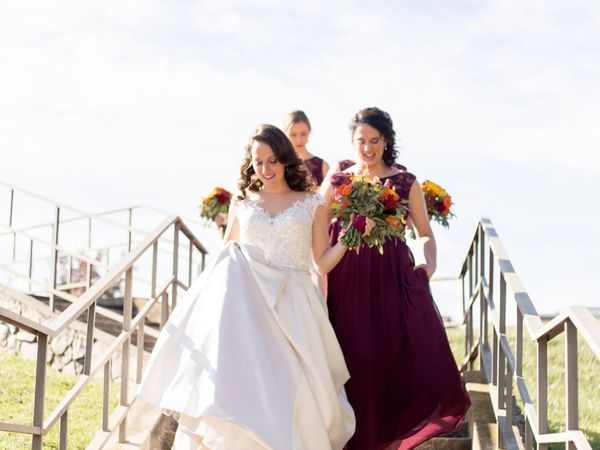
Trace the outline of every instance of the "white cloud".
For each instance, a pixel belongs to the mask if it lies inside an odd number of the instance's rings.
[[[281,4],[273,0],[208,2],[204,1],[108,1],[94,5],[66,0],[56,2],[10,1],[0,4],[0,99],[0,178],[92,210],[143,202],[193,215],[200,196],[216,184],[234,185],[246,137],[258,122],[279,123],[287,110],[305,108],[314,125],[311,148],[331,162],[352,155],[347,128],[348,118],[361,106],[378,105],[392,113],[402,145],[401,159],[422,178],[432,178],[450,188],[461,214],[449,232],[439,232],[445,251],[440,265],[445,272],[455,266],[479,214],[488,213],[504,226],[507,248],[518,247],[517,258],[527,258],[540,234],[521,240],[520,229],[555,219],[564,235],[569,226],[588,232],[579,222],[597,223],[600,217],[593,211],[580,220],[587,203],[571,199],[578,198],[577,179],[598,177],[600,133],[596,124],[600,111],[600,61],[600,5],[590,1],[418,2],[395,6],[387,2],[297,2]],[[583,257],[591,268],[599,267],[590,251],[560,240],[556,244],[563,258]],[[560,220],[538,204],[540,200],[527,202],[527,192],[550,197],[560,188]],[[542,292],[539,271],[523,264]],[[590,293],[594,282],[584,277],[582,289]],[[542,170],[544,163],[557,171]],[[565,181],[557,186],[554,177]]]

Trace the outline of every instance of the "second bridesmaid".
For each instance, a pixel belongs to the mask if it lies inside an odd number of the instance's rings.
[[[306,114],[300,110],[294,110],[287,114],[284,120],[284,130],[292,143],[298,156],[305,164],[312,177],[317,188],[321,185],[325,176],[329,170],[329,165],[321,158],[309,152],[307,148],[308,139],[311,132],[311,127],[310,122]]]

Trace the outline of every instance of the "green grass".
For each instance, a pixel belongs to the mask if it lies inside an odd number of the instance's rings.
[[[0,351],[0,421],[4,422],[31,425],[33,412],[35,377],[35,363],[4,352]],[[91,440],[101,425],[102,401],[102,386],[100,382],[93,381],[87,385],[69,409],[68,422],[68,449],[84,449]],[[77,382],[78,376],[66,376],[47,367],[46,398],[44,413],[47,418],[66,393]],[[31,447],[31,436],[19,433],[0,432],[0,449],[25,449]],[[43,449],[58,449],[59,421],[43,439]],[[111,396],[110,409],[114,409],[118,402],[118,385],[112,383],[111,388]]]
[[[579,416],[579,425],[594,449],[600,449],[600,363],[585,342],[579,337],[578,344]],[[564,334],[561,334],[548,343],[548,412],[549,428],[551,432],[557,432],[565,429],[565,406]],[[537,378],[536,374],[537,362],[536,352],[534,344],[528,340],[524,340],[523,355],[523,375],[527,384],[529,392],[535,406],[537,395]],[[464,352],[464,328],[451,328],[446,331],[458,365],[462,363]],[[514,329],[509,329],[509,338],[512,348],[516,353]],[[522,411],[523,405],[520,399],[516,386],[513,386],[513,392]],[[565,449],[563,444],[550,445],[551,450]]]

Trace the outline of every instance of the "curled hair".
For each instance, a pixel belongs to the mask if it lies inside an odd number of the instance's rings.
[[[309,131],[313,131],[309,120],[306,114],[301,110],[295,110],[290,112],[285,116],[284,120],[283,129],[288,132],[293,126],[299,123],[305,123],[307,126]]]
[[[385,146],[382,158],[385,164],[390,168],[395,163],[398,153],[396,146],[396,135],[393,126],[392,119],[388,113],[376,107],[369,107],[359,110],[353,117],[349,126],[353,136],[357,127],[362,124],[366,124],[378,130],[381,134],[385,142]]]
[[[246,152],[240,170],[240,178],[238,183],[238,187],[240,191],[239,200],[246,198],[246,189],[255,192],[260,190],[263,184],[257,176],[253,167],[251,150],[254,142],[260,142],[269,146],[277,160],[285,166],[285,180],[289,187],[294,191],[302,192],[312,190],[313,184],[306,168],[302,160],[298,157],[292,144],[284,133],[278,128],[272,125],[267,124],[263,124],[258,126],[252,134],[245,148]]]

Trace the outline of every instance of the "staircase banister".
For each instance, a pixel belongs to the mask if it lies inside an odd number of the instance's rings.
[[[107,266],[99,260],[94,260],[88,256],[60,245],[56,245],[56,250],[62,254],[62,255],[75,257],[77,259],[101,268],[106,268]],[[36,237],[24,232],[18,230],[11,226],[0,224],[0,227],[8,229],[10,234],[16,234],[39,244],[44,245],[48,247],[53,247],[53,244],[40,238]]]
[[[12,185],[0,180],[0,184],[16,192],[20,192],[42,201],[50,204],[62,210],[70,211],[80,215],[80,218],[94,219],[109,225],[131,232],[146,234],[145,231],[131,226],[122,224],[106,218],[102,217],[103,213],[98,214],[94,213],[89,213],[78,208],[53,200],[19,187]]]
[[[41,324],[4,307],[0,306],[0,318],[2,321],[10,324],[34,334],[42,334],[48,336],[52,336],[54,331],[51,327],[47,327]]]
[[[133,208],[145,209],[156,213],[157,213],[165,215],[170,215],[173,214],[165,210],[148,205],[144,204],[140,204]],[[202,225],[205,223],[200,220],[195,218],[193,218],[180,216],[185,222],[190,223],[194,223],[198,225]]]
[[[182,231],[186,237],[193,243],[196,248],[202,252],[202,253],[207,254],[208,252],[205,248],[195,236],[193,233],[181,218],[178,217],[180,229],[181,233]]]
[[[39,224],[31,225],[12,230],[19,233],[23,233],[27,231],[46,227],[50,227],[54,225],[52,221]],[[123,212],[128,211],[131,209],[135,209],[141,206],[137,205],[127,208],[126,207],[103,211],[96,213],[97,216],[101,216]],[[82,220],[85,220],[90,218],[87,213],[84,215],[80,215],[78,216],[61,219],[61,224],[70,223]],[[12,232],[6,232],[4,233],[0,233],[0,237],[12,234]]]
[[[474,231],[473,236],[469,242],[469,246],[468,248],[462,264],[458,275],[457,278],[462,278],[467,271],[468,269],[468,261],[472,252],[473,247],[473,243],[477,238],[480,226],[481,226],[479,221],[476,226]]]
[[[88,289],[78,300],[73,303],[51,322],[49,327],[53,331],[53,335],[60,334],[75,318],[88,309],[90,305],[96,301],[108,287],[112,286],[121,276],[125,272],[132,267],[136,260],[172,225],[180,221],[179,216],[172,216],[167,218],[141,241],[123,260],[105,274]]]
[[[579,430],[570,430],[568,431],[559,432],[553,433],[542,433],[537,436],[537,442],[540,444],[550,444],[558,442],[571,442],[575,445],[578,450],[593,450],[591,446],[587,440],[584,433]]]
[[[550,340],[564,331],[564,323],[570,320],[576,328],[578,333],[581,335],[599,360],[600,360],[600,324],[588,308],[582,307],[569,307],[540,328],[536,334],[532,335],[532,340],[537,341],[542,338],[546,338]]]

